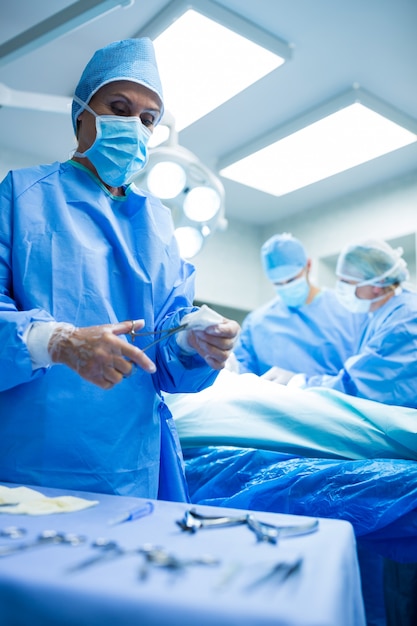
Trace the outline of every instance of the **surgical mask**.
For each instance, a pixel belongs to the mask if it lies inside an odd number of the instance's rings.
[[[275,285],[275,291],[287,307],[297,308],[305,304],[309,293],[310,288],[305,276],[303,276],[283,285]]]
[[[73,98],[96,117],[96,138],[92,146],[83,153],[75,152],[75,156],[88,158],[95,167],[100,178],[109,186],[116,187],[131,183],[136,176],[146,165],[148,158],[147,145],[152,132],[141,122],[139,117],[128,117],[108,115],[98,115],[85,103],[75,97]]]
[[[340,280],[336,282],[336,295],[343,306],[352,313],[359,313],[364,314],[370,312],[371,305],[376,302],[383,300],[387,296],[386,292],[382,295],[372,299],[361,299],[356,296],[356,290],[358,286],[362,286],[364,284],[370,284],[367,280],[361,283],[351,284]]]

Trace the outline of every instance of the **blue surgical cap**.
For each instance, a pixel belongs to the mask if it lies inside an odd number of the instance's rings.
[[[127,80],[143,85],[155,93],[160,99],[162,104],[161,119],[163,112],[163,94],[152,41],[148,38],[138,38],[113,42],[105,47],[96,51],[84,70],[75,91],[75,95],[81,100],[87,104],[98,90],[103,86],[114,81]],[[75,133],[77,119],[83,108],[79,103],[72,101],[72,120]]]
[[[368,240],[360,243],[348,245],[339,256],[336,269],[336,273],[339,278],[361,282],[366,281],[371,283],[376,286],[385,286],[406,281],[409,277],[406,263],[402,257],[402,248],[394,249],[387,243],[381,240]]]
[[[281,282],[286,281],[296,276],[301,270],[305,268],[308,260],[306,252],[300,241],[288,233],[278,234],[273,236],[264,243],[261,249],[261,259],[265,273],[271,282]]]

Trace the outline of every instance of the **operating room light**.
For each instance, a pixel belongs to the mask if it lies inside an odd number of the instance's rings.
[[[175,234],[181,254],[184,258],[189,259],[193,258],[201,249],[204,241],[203,234],[195,228],[190,226],[176,227]]]
[[[186,178],[186,173],[183,167],[179,164],[172,161],[163,161],[158,163],[152,168],[151,168],[147,178],[147,184],[150,192],[162,199],[169,199],[173,198],[179,194],[185,186]]]
[[[393,121],[357,101],[289,135],[234,162],[220,170],[221,175],[232,180],[276,196],[281,196],[349,169],[417,141],[417,135]]]
[[[194,10],[190,9],[177,18],[170,26],[154,39],[155,50],[164,91],[164,103],[176,119],[176,131],[180,131],[219,106],[284,63],[284,58],[238,33]]]
[[[212,219],[216,215],[220,208],[221,200],[219,193],[214,189],[210,187],[203,187],[199,186],[194,188],[189,191],[184,200],[184,214],[190,219],[199,222],[206,222]]]
[[[149,158],[146,166],[135,179],[135,183],[138,187],[146,189],[159,198],[171,211],[180,252],[183,257],[189,259],[195,256],[202,248],[206,239],[214,233],[216,229],[224,229],[227,224],[225,217],[225,195],[224,188],[219,178],[190,151],[178,144],[178,135],[175,128],[175,119],[167,109],[160,123],[168,129],[168,139],[160,145],[149,149]]]

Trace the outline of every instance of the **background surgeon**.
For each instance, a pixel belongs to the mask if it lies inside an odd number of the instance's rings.
[[[333,290],[319,288],[310,282],[311,263],[301,242],[288,233],[274,235],[264,243],[261,249],[261,258],[265,274],[274,286],[277,295],[274,299],[249,314],[243,323],[242,330],[234,351],[240,373],[251,372],[285,384],[293,372],[304,372],[311,376],[317,374],[336,374],[342,366],[345,359],[356,350],[365,316],[351,315],[339,302]]]
[[[75,92],[71,117],[79,145],[70,161],[9,172],[0,187],[0,477],[2,481],[156,498],[181,500],[187,497],[179,448],[171,416],[160,392],[197,391],[211,384],[229,356],[239,324],[221,318],[198,329],[170,335],[193,310],[194,268],[179,257],[170,212],[155,198],[137,189],[131,182],[146,163],[148,138],[163,113],[163,96],[151,40],[144,38],[115,42],[96,52],[85,68]],[[143,351],[156,336],[162,341]]]
[[[347,246],[338,259],[336,271],[338,277],[337,290],[339,298],[346,308],[356,314],[367,313],[368,323],[356,354],[347,359],[337,376],[296,376],[290,381],[290,385],[328,387],[351,395],[392,405],[417,408],[417,295],[401,285],[410,277],[400,249],[395,250],[382,240],[368,240]]]

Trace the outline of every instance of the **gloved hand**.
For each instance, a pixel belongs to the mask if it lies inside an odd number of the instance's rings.
[[[231,354],[234,346],[235,341],[240,331],[240,326],[236,321],[225,318],[205,305],[203,305],[200,309],[184,316],[181,321],[182,324],[187,323],[187,330],[182,332],[177,335],[177,344],[186,352],[191,353],[197,353],[204,358],[207,363],[215,370],[220,370],[224,368],[227,360]]]
[[[261,378],[280,384],[285,385],[297,374],[295,373],[276,366],[274,366],[262,375]]]
[[[110,324],[79,328],[66,324],[59,325],[53,333],[49,341],[48,350],[53,362],[65,364],[76,372],[83,378],[104,389],[110,389],[132,373],[132,368],[137,365],[147,372],[152,373],[156,372],[156,367],[152,360],[139,348],[119,337],[143,328],[145,324],[144,320],[136,320]]]

